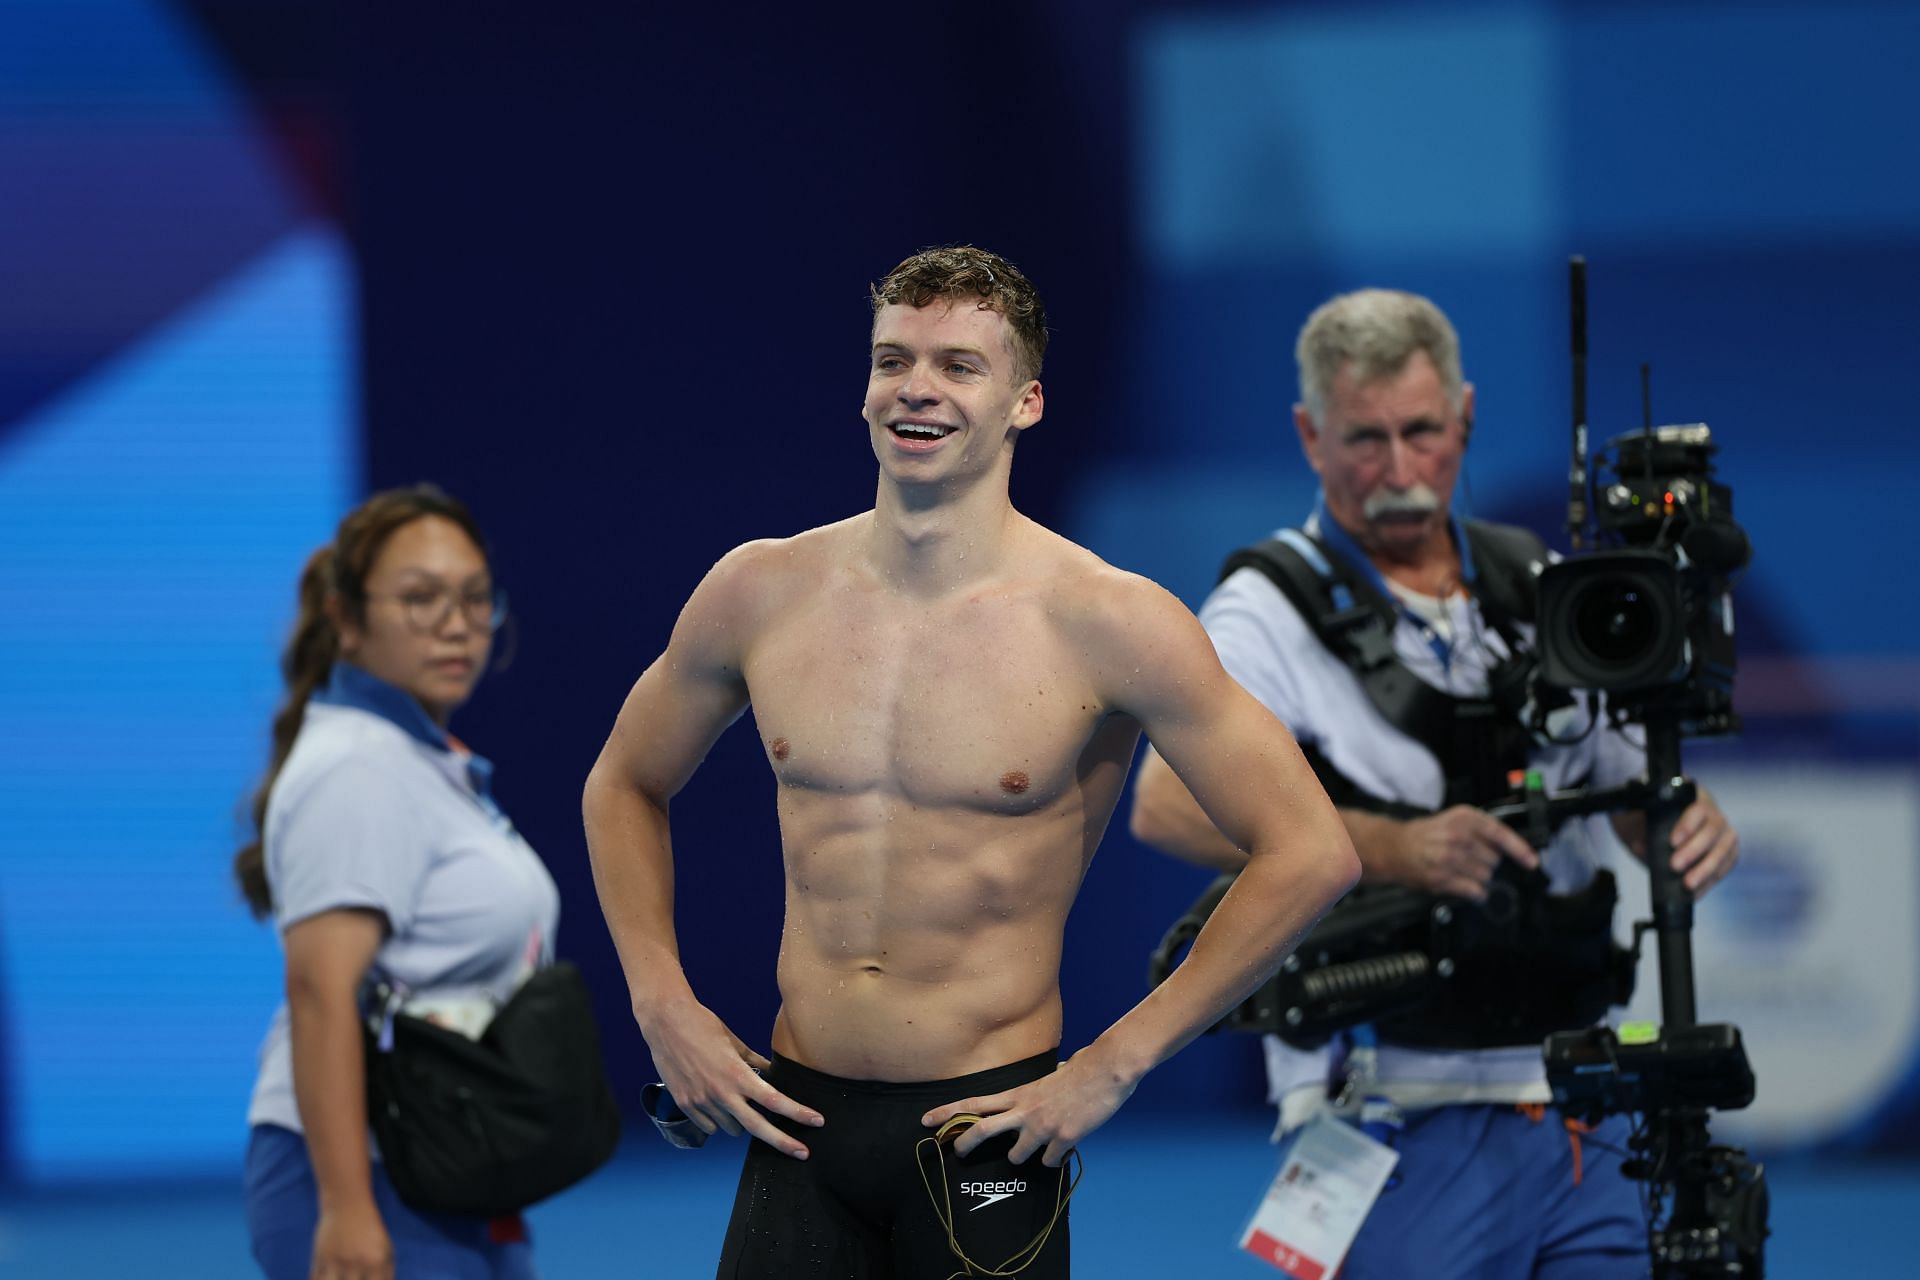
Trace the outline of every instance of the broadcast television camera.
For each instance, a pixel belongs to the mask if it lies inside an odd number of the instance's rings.
[[[1600,462],[1612,473],[1602,478],[1594,503],[1600,535],[1614,543],[1546,566],[1538,577],[1538,682],[1563,690],[1603,690],[1616,713],[1635,720],[1650,712],[1677,714],[1688,737],[1729,733],[1739,726],[1730,704],[1735,666],[1734,624],[1728,578],[1748,561],[1748,537],[1733,520],[1731,489],[1713,479],[1712,458],[1718,449],[1706,424],[1646,428],[1613,438]]]

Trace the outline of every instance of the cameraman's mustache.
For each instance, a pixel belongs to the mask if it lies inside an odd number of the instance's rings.
[[[1429,486],[1418,484],[1407,490],[1398,492],[1385,489],[1377,490],[1364,501],[1363,516],[1369,522],[1385,517],[1402,516],[1428,516],[1438,511],[1441,504],[1438,496]]]

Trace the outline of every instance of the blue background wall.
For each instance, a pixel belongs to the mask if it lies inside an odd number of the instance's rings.
[[[1911,300],[1920,290],[1920,95],[1911,84],[1920,20],[1910,5],[940,3],[887,14],[828,6],[651,14],[629,5],[431,6],[18,0],[0,16],[0,608],[0,1167],[27,1184],[234,1167],[254,1049],[278,991],[278,953],[226,882],[239,802],[260,764],[298,562],[365,489],[433,478],[476,508],[516,604],[518,660],[461,715],[460,734],[498,761],[501,795],[564,889],[562,948],[592,974],[624,1096],[651,1077],[593,901],[577,817],[578,788],[620,701],[705,567],[736,542],[833,520],[870,502],[874,473],[858,414],[870,281],[921,244],[971,239],[1012,256],[1045,291],[1056,331],[1046,424],[1022,447],[1015,502],[1197,603],[1223,550],[1299,515],[1312,491],[1290,435],[1292,336],[1309,308],[1334,290],[1379,282],[1427,291],[1454,315],[1481,398],[1468,495],[1473,510],[1554,529],[1565,472],[1564,255],[1592,259],[1595,433],[1637,421],[1637,362],[1651,359],[1660,417],[1712,422],[1759,555],[1741,590],[1749,742],[1701,754],[1732,783],[1801,756],[1911,787],[1920,689],[1909,535]],[[699,991],[752,1042],[765,1042],[780,907],[771,788],[755,745],[736,730],[678,803],[683,950]],[[1082,1044],[1139,996],[1147,949],[1205,879],[1114,832],[1070,924],[1068,1044]],[[1205,1042],[1157,1073],[1136,1106],[1248,1106],[1259,1085],[1250,1042]],[[1912,1141],[1912,1088],[1882,1083],[1807,1141],[1851,1147]],[[1756,860],[1793,904],[1818,898],[1820,847]]]

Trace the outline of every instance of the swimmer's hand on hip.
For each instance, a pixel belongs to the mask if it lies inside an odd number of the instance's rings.
[[[741,1042],[714,1013],[689,996],[654,1008],[640,1024],[658,1072],[678,1106],[706,1133],[750,1134],[792,1158],[807,1159],[807,1147],[775,1126],[757,1107],[814,1128],[825,1124],[824,1116],[782,1094],[755,1072],[769,1066],[769,1060]]]
[[[965,1157],[986,1140],[1007,1132],[1019,1132],[1008,1158],[1017,1165],[1040,1151],[1042,1165],[1059,1168],[1082,1139],[1107,1121],[1133,1092],[1139,1078],[1117,1070],[1096,1042],[1073,1056],[1056,1071],[1040,1079],[1000,1093],[954,1100],[924,1114],[922,1123],[935,1131],[952,1117],[970,1112],[983,1117],[952,1139],[955,1156]]]

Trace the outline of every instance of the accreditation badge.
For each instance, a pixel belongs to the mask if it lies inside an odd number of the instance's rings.
[[[1400,1157],[1398,1152],[1340,1120],[1321,1114],[1305,1125],[1241,1237],[1240,1248],[1297,1280],[1324,1280],[1337,1270]]]

